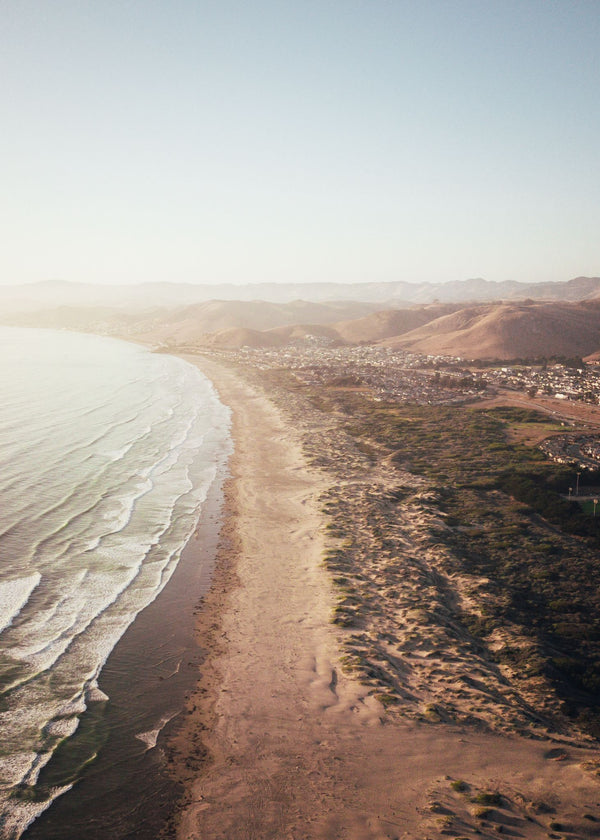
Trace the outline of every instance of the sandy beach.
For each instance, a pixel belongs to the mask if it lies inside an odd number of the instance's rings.
[[[553,736],[540,730],[521,735],[501,723],[507,707],[502,698],[488,708],[488,717],[498,716],[497,726],[461,725],[388,710],[368,685],[342,667],[345,630],[331,622],[337,597],[323,558],[329,543],[321,495],[329,488],[326,472],[308,464],[298,432],[258,387],[215,361],[190,357],[212,379],[223,401],[232,408],[235,448],[226,495],[226,515],[213,584],[198,617],[198,636],[205,653],[196,690],[189,697],[187,719],[170,746],[172,772],[188,788],[177,819],[177,840],[343,838],[362,840],[373,838],[497,837],[498,833],[527,838],[600,836],[600,790],[597,749],[572,735]],[[429,654],[421,650],[419,680],[441,696],[452,681],[471,679],[467,657],[439,666],[432,641]],[[474,694],[457,692],[454,701],[468,717]],[[377,632],[400,631],[397,616],[389,615]],[[417,550],[408,527],[405,537],[407,556]],[[416,694],[406,705],[421,703]]]

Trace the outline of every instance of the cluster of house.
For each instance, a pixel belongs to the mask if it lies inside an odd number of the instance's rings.
[[[474,398],[488,388],[499,387],[521,391],[533,396],[544,394],[560,399],[575,400],[596,404],[600,401],[600,366],[590,365],[576,368],[562,364],[476,367],[460,358],[409,353],[376,346],[337,347],[316,341],[280,349],[261,349],[245,348],[230,352],[259,367],[284,366],[293,370],[301,381],[327,383],[338,379],[351,378],[361,381],[379,396],[432,404],[463,401]]]
[[[600,396],[600,369],[598,365],[587,365],[583,367],[575,368],[562,364],[547,365],[528,365],[508,367],[491,368],[482,373],[486,380],[495,385],[525,391],[532,396],[543,394],[560,399],[577,400],[598,404]]]
[[[600,442],[597,436],[576,434],[563,434],[548,438],[540,443],[538,447],[546,456],[557,463],[571,465],[577,470],[597,470],[600,464]]]

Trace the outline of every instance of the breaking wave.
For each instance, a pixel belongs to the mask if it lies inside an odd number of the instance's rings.
[[[99,691],[96,680],[111,650],[142,609],[155,599],[170,578],[195,527],[210,486],[229,453],[229,416],[205,376],[184,361],[110,339],[49,331],[0,328],[0,371],[6,384],[0,411],[0,548],[3,560],[0,570],[0,744],[0,838],[16,840],[33,820],[72,785],[38,789],[39,774],[61,742],[71,737],[89,703],[108,699]],[[139,736],[151,749],[167,719]]]

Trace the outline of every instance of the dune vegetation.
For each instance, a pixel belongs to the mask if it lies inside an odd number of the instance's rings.
[[[362,390],[301,385],[282,371],[269,373],[271,391],[276,387],[294,395],[286,409],[307,405],[338,434],[311,435],[305,444],[315,464],[338,476],[324,500],[332,542],[326,561],[341,592],[334,620],[346,632],[347,665],[360,671],[386,707],[408,708],[419,697],[403,664],[429,633],[428,657],[445,649],[445,668],[453,657],[471,665],[488,700],[506,689],[505,703],[511,706],[507,684],[518,691],[517,714],[534,721],[536,708],[550,727],[562,728],[564,719],[597,738],[600,734],[600,522],[567,495],[575,481],[574,469],[549,462],[537,448],[516,441],[537,426],[543,435],[560,431],[561,425],[532,410],[512,407],[424,406],[376,401]],[[453,718],[452,680],[449,676],[439,695],[417,704],[424,719]],[[475,717],[490,723],[484,701]],[[593,474],[581,479],[592,483]]]

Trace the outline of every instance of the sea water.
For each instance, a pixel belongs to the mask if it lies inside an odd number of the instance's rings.
[[[58,746],[75,734],[87,709],[108,699],[98,688],[98,676],[109,654],[138,613],[158,596],[177,566],[183,547],[196,527],[206,496],[229,452],[229,412],[219,401],[210,382],[194,367],[179,359],[112,339],[54,331],[0,328],[0,803],[0,838],[18,838],[29,824],[72,785],[41,784]]]

